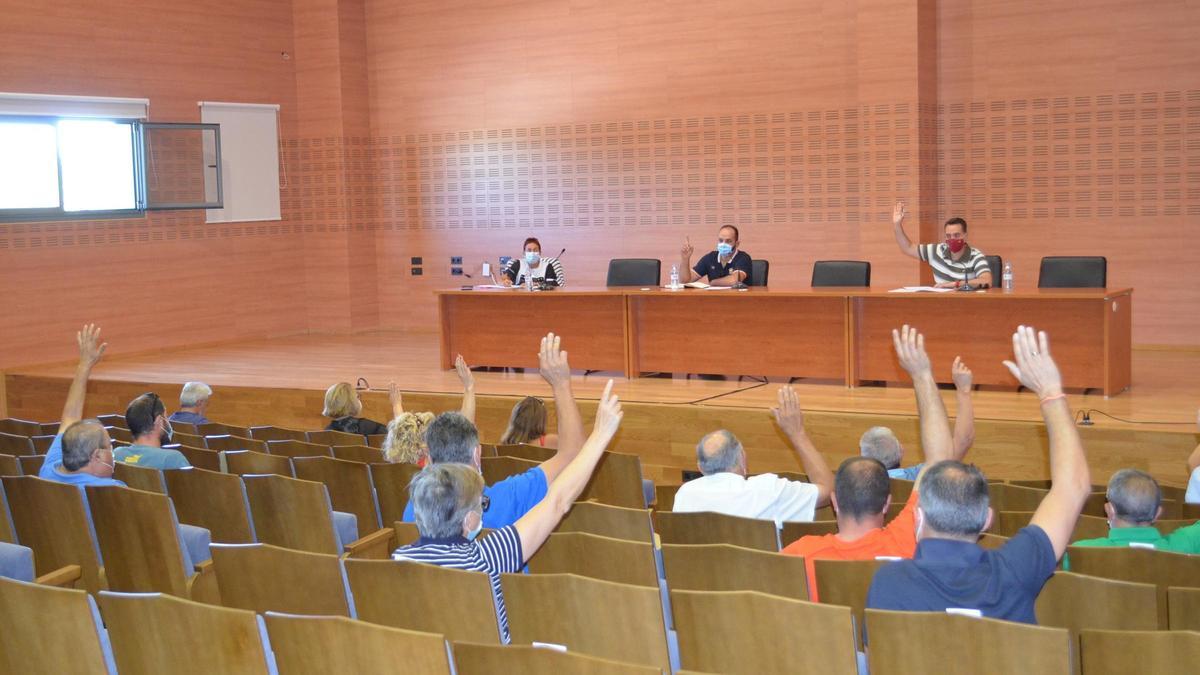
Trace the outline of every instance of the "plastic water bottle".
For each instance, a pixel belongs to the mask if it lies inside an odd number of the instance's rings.
[[[1004,292],[1011,292],[1013,289],[1013,270],[1010,262],[1005,262],[1004,265],[1002,275],[1002,288]]]
[[[526,290],[531,292],[533,291],[532,274],[525,274],[525,286]]]
[[[679,288],[679,279],[680,281],[678,266],[677,264],[673,264],[671,268],[669,281],[670,280],[669,288],[674,289]]]

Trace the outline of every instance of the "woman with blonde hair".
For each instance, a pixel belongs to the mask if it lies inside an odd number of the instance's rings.
[[[396,386],[391,396],[394,403],[394,416],[387,426],[387,436],[384,441],[383,448],[386,461],[394,463],[410,463],[425,466],[427,459],[428,448],[425,437],[426,428],[436,418],[432,412],[404,412],[400,391]],[[455,367],[464,391],[461,412],[467,419],[473,422],[475,414],[475,400],[473,375],[460,354],[456,360]]]
[[[356,434],[369,435],[386,433],[387,427],[379,422],[358,416],[362,411],[362,401],[354,387],[346,382],[339,382],[329,387],[325,394],[323,415],[332,419],[325,429]],[[394,396],[392,401],[394,410],[397,403]]]
[[[558,438],[556,434],[546,434],[547,412],[545,404],[540,398],[528,396],[517,403],[513,408],[508,425],[500,440],[500,444],[505,445],[527,444],[550,448],[557,448]]]

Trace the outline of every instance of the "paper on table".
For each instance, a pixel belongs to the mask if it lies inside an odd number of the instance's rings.
[[[522,288],[515,285],[511,286],[507,286],[496,284],[482,284],[480,285],[475,285],[474,288],[477,289],[508,289],[519,290]]]
[[[705,289],[711,287],[707,283],[699,281],[694,281],[683,285],[687,288]]]
[[[906,293],[927,292],[940,293],[953,292],[955,288],[941,288],[926,286],[910,286],[891,290],[892,293]]]
[[[709,285],[711,286],[706,286],[703,290],[711,291],[726,290],[732,290],[733,286],[713,286]]]

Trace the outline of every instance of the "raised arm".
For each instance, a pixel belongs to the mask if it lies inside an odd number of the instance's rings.
[[[60,421],[60,434],[71,424],[82,419],[87,383],[93,368],[100,359],[108,345],[99,341],[100,328],[92,324],[86,324],[77,334],[77,342],[79,350],[79,359],[74,377],[70,386]]]
[[[899,331],[893,329],[893,343],[900,364],[911,377],[918,406],[921,440],[925,468],[938,462],[955,458],[952,438],[947,413],[932,373],[931,363],[925,349],[923,334],[905,324]]]
[[[893,217],[894,234],[898,245],[901,251],[905,254],[913,258],[919,259],[918,248],[909,239],[903,229],[903,221],[906,216],[906,209],[903,202],[897,202],[894,208]]]
[[[560,349],[561,337],[551,333],[542,339],[539,360],[540,373],[553,390],[558,426],[558,449],[554,456],[540,465],[548,483],[554,483],[561,473],[575,458],[584,442],[582,419],[571,388],[570,369],[566,352]]]
[[[973,378],[973,372],[962,362],[961,357],[956,357],[952,367],[952,377],[956,390],[956,417],[953,431],[954,459],[961,460],[973,444],[975,436],[972,394]]]
[[[539,548],[569,510],[586,485],[603,453],[619,426],[623,414],[618,399],[612,392],[613,383],[609,379],[598,406],[594,429],[580,451],[563,469],[557,479],[551,483],[545,497],[515,523],[521,542],[524,561],[528,560]]]
[[[463,387],[463,398],[460,413],[474,424],[475,422],[476,403],[473,374],[461,354],[457,356],[455,364],[456,371]]]
[[[681,248],[680,254],[679,269],[680,283],[689,283],[700,278],[694,272],[692,268],[691,258],[694,252],[694,249],[690,242],[690,237],[686,237],[685,243]]]
[[[404,412],[402,400],[402,392],[399,385],[395,381],[390,381],[388,385],[389,401],[391,408],[391,419],[395,419],[401,416]]]
[[[1061,375],[1050,353],[1047,336],[1044,332],[1035,334],[1033,327],[1020,326],[1013,336],[1014,361],[1003,362],[1017,379],[1040,398],[1042,412],[1049,436],[1050,454],[1051,488],[1034,513],[1031,524],[1040,527],[1049,537],[1057,557],[1062,557],[1091,488],[1090,475],[1081,441],[1062,387]]]
[[[810,482],[818,488],[818,497],[816,507],[820,508],[829,504],[834,485],[834,476],[823,457],[807,435],[804,426],[803,413],[795,391],[790,385],[781,387],[778,393],[778,406],[771,409],[772,414],[781,429],[789,439]]]

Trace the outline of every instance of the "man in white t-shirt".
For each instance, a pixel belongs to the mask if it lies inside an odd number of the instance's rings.
[[[795,391],[788,385],[779,390],[779,406],[771,410],[777,422],[787,436],[811,482],[791,481],[770,473],[747,477],[747,462],[744,448],[735,436],[725,429],[706,434],[697,447],[698,466],[703,476],[682,485],[675,496],[673,510],[677,512],[715,512],[742,517],[773,520],[779,528],[784,521],[813,521],[815,510],[829,504],[834,478],[832,473],[804,430],[803,417]]]

